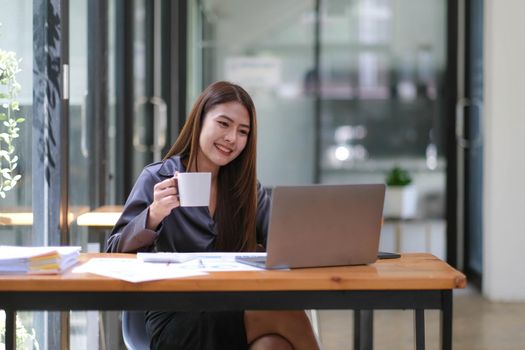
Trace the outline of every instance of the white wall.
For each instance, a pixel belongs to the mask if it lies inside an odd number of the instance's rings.
[[[524,261],[525,239],[525,59],[525,41],[522,36],[525,31],[525,0],[485,0],[484,65],[484,95],[485,99],[484,128],[485,133],[484,176],[484,271],[483,292],[489,299],[511,301],[518,300],[525,301],[525,265]]]

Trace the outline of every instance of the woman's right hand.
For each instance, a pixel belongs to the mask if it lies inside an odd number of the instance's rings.
[[[170,178],[158,183],[154,186],[153,201],[149,208],[149,213],[147,221],[147,229],[155,230],[166,216],[171,212],[171,210],[180,206],[177,183],[177,172],[174,177]]]

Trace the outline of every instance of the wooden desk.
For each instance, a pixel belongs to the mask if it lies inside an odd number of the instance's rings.
[[[452,349],[452,289],[466,287],[466,277],[442,261],[428,254],[404,254],[401,259],[381,260],[374,264],[364,266],[319,268],[282,271],[215,272],[208,275],[133,284],[124,281],[86,274],[67,273],[63,275],[45,276],[16,276],[0,275],[0,308],[6,310],[6,349],[14,349],[14,319],[16,310],[169,310],[190,311],[207,310],[211,311],[245,309],[355,309],[357,332],[353,334],[359,339],[361,310],[386,309],[415,309],[416,349],[424,349],[424,309],[441,309],[441,349]],[[82,260],[98,257],[135,257],[128,254],[82,254]],[[363,348],[358,339],[353,339],[358,349]],[[371,334],[370,322],[367,327]]]
[[[74,208],[68,215],[69,224],[76,219],[78,226],[97,227],[109,228],[113,227],[123,211],[123,206],[103,206],[89,212],[86,207],[82,207]],[[33,213],[29,210],[22,211],[18,210],[12,210],[14,211],[0,212],[0,225],[19,226],[31,226],[33,223]]]
[[[96,209],[92,211],[84,213],[78,216],[76,221],[78,226],[90,227],[103,228],[112,228],[115,224],[120,216],[123,210],[123,206],[118,206],[103,206]]]
[[[9,212],[5,213],[0,213],[0,225],[15,226],[31,226],[33,222],[33,216],[32,212]]]
[[[86,212],[78,216],[76,222],[78,226],[87,227],[89,239],[92,241],[97,242],[99,246],[99,251],[104,251],[104,248],[109,235],[109,230],[112,229],[122,212],[124,207],[122,206],[112,205],[114,206],[102,206],[92,211]]]
[[[14,208],[0,213],[0,225],[11,226],[33,226],[33,214],[30,208]],[[74,221],[78,214],[87,211],[86,207],[73,207],[68,214],[68,221],[70,225]]]

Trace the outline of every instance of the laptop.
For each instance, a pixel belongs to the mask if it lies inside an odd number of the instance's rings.
[[[268,269],[313,267],[368,264],[377,261],[385,189],[385,184],[351,184],[342,185],[277,186],[273,189],[268,232],[266,257],[238,256],[237,261],[251,265]]]

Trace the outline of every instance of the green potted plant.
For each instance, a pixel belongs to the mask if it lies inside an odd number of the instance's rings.
[[[398,218],[410,218],[415,217],[417,209],[417,192],[412,180],[410,173],[405,169],[399,166],[395,166],[390,169],[386,175],[386,179],[387,191],[385,199],[384,214],[385,217]]]
[[[20,71],[19,65],[20,61],[17,57],[15,52],[0,50],[0,198],[6,198],[6,192],[14,188],[21,178],[21,174],[16,174],[19,157],[16,154],[15,140],[19,137],[19,124],[24,122],[24,118],[17,116],[20,111],[19,104],[17,96],[21,89],[20,84],[16,81],[16,76]]]

